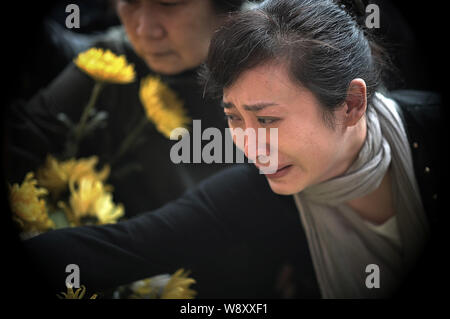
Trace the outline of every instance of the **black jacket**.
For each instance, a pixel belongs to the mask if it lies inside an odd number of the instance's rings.
[[[444,138],[443,115],[443,106],[441,97],[437,93],[409,90],[399,90],[391,92],[390,97],[394,99],[401,108],[401,113],[406,129],[412,153],[415,175],[419,185],[422,200],[431,228],[431,237],[421,259],[406,279],[402,288],[398,291],[397,296],[402,298],[415,297],[440,297],[440,287],[444,285],[442,274],[437,270],[447,240],[444,235],[444,212],[442,199],[445,195],[444,177],[448,173],[445,166],[443,153],[447,144]]]
[[[321,298],[305,235],[292,196],[281,196],[272,192],[265,178],[253,165],[242,164],[223,171],[204,181],[194,190],[188,192],[178,199],[156,210],[114,225],[82,227],[51,231],[25,242],[26,250],[54,292],[65,291],[65,265],[76,264],[80,267],[81,281],[93,293],[162,273],[172,273],[180,267],[192,270],[191,276],[197,280],[197,284],[192,287],[199,292],[198,298],[277,298],[281,296],[275,287],[282,267],[289,264],[293,269],[293,280],[296,298]],[[411,99],[413,92],[397,92],[390,95],[399,102],[406,125],[413,155],[415,170],[426,211],[434,234],[439,231],[439,174],[438,149],[435,144],[438,138],[439,100],[433,95],[422,93]],[[428,296],[433,293],[429,289],[434,283],[432,269],[436,266],[435,251],[428,249],[423,260],[412,275],[414,286],[408,281],[403,289],[399,291],[399,296],[423,295]]]

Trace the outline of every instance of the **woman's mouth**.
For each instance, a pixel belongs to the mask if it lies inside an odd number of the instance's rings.
[[[287,166],[280,167],[275,173],[269,174],[265,174],[266,177],[270,179],[273,179],[280,178],[288,174],[290,171],[292,167],[292,165],[285,165]]]
[[[156,58],[161,58],[166,57],[172,54],[174,52],[170,51],[160,51],[162,52],[158,52],[148,53],[149,56]]]

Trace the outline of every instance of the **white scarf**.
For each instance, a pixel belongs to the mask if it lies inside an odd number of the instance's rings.
[[[418,185],[415,178],[410,148],[405,130],[394,101],[376,92],[372,107],[366,111],[367,123],[367,135],[363,146],[351,167],[342,175],[315,185],[308,187],[294,197],[306,235],[322,298],[358,298],[389,297],[398,286],[416,261],[423,248],[429,233],[429,227],[420,196]],[[394,201],[395,215],[402,245],[400,247],[387,238],[371,230],[367,223],[345,203],[368,194],[378,188],[390,165],[392,173],[392,189]],[[366,278],[373,273],[366,273],[366,266],[375,263],[379,268],[380,288],[370,288],[366,287]]]

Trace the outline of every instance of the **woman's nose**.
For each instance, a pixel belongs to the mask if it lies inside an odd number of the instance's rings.
[[[166,34],[166,30],[165,30],[155,9],[156,8],[149,8],[143,7],[138,22],[137,29],[137,33],[139,36],[153,40],[158,40],[164,38]]]
[[[268,144],[263,142],[266,139],[258,137],[258,133],[264,133],[259,130],[250,128],[245,130],[244,143],[244,153],[247,158],[262,165],[267,164],[265,158],[267,154],[267,150]],[[260,141],[262,142],[260,145]]]

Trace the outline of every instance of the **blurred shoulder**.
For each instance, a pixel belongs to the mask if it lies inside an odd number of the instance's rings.
[[[236,164],[221,171],[204,181],[200,186],[201,188],[208,189],[212,189],[217,188],[224,192],[232,194],[233,193],[242,193],[249,194],[257,192],[258,194],[265,193],[273,193],[270,188],[266,178],[263,174],[260,174],[258,169],[253,164]]]
[[[274,213],[284,211],[290,215],[295,209],[295,204],[292,196],[279,195],[273,192],[265,176],[252,164],[236,164],[229,168],[225,169],[203,181],[197,189],[196,193],[202,203],[206,203],[216,211],[229,216],[233,216],[239,219],[242,218],[262,221],[267,220],[264,216],[272,218]]]

